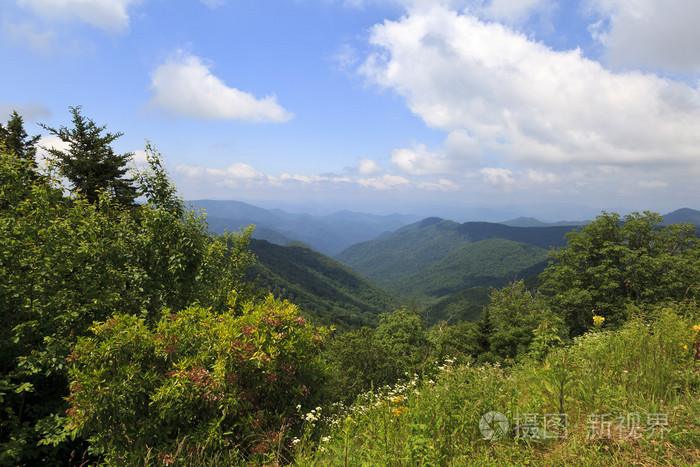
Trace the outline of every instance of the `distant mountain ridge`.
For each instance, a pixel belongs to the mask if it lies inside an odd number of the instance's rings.
[[[408,216],[397,214],[383,216],[349,211],[344,211],[322,216],[289,213],[278,209],[266,209],[238,201],[202,200],[192,200],[191,204],[206,211],[211,230],[218,234],[227,229],[233,231],[255,223],[256,230],[252,237],[267,240],[273,243],[283,245],[293,240],[301,241],[316,250],[330,256],[335,255],[352,244],[372,239],[417,220],[418,216]]]
[[[520,217],[515,219],[499,223],[506,225],[517,227],[539,227],[562,226],[574,226],[585,225],[590,221],[570,221],[548,222],[541,221],[533,217]]]

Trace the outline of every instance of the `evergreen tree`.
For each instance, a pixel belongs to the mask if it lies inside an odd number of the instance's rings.
[[[69,107],[73,118],[73,129],[62,126],[57,130],[42,124],[41,126],[52,134],[59,137],[62,141],[69,144],[69,149],[64,151],[53,148],[47,149],[60,162],[60,173],[70,181],[77,192],[84,194],[91,203],[97,202],[99,191],[106,190],[113,199],[124,205],[131,205],[139,194],[133,184],[134,180],[126,177],[127,169],[126,164],[132,157],[134,153],[116,154],[111,146],[112,142],[124,134],[120,132],[116,133],[103,132],[107,126],[98,126],[90,119],[82,116],[79,107]]]
[[[5,128],[0,123],[0,141],[4,141],[5,148],[16,157],[23,159],[29,162],[29,169],[35,172],[37,167],[36,160],[36,145],[40,137],[39,134],[30,138],[24,127],[23,118],[14,110]]]

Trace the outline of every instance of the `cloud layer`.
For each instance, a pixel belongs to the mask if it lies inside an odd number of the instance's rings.
[[[391,89],[404,97],[409,108],[429,126],[449,133],[462,132],[472,135],[482,150],[510,163],[547,164],[603,164],[617,166],[637,164],[687,164],[695,161],[700,143],[700,94],[695,88],[650,74],[636,72],[615,73],[605,69],[600,63],[584,58],[579,50],[561,52],[555,51],[500,24],[482,22],[474,16],[437,7],[374,26],[370,41],[377,49],[366,60],[360,70],[369,82]],[[422,151],[411,155],[403,151],[391,158],[397,165],[414,173],[420,172],[421,161],[437,157]],[[440,162],[445,169],[451,167],[447,159]]]
[[[607,49],[607,58],[613,66],[626,67],[626,66],[678,71],[700,71],[700,29],[697,22],[700,17],[700,2],[681,0],[666,0],[662,1],[648,0],[585,0],[585,6],[600,18],[591,29],[595,36]]]
[[[37,15],[50,20],[78,20],[104,30],[118,31],[126,29],[129,24],[128,8],[133,4],[138,3],[142,0],[16,0],[19,6],[33,10]]]
[[[152,75],[151,90],[153,94],[147,106],[151,108],[158,109],[170,115],[204,120],[231,119],[261,122],[285,122],[292,118],[293,114],[281,107],[274,96],[269,96],[259,99],[250,94],[229,86],[211,72],[210,66],[197,56],[181,53],[156,68]]]

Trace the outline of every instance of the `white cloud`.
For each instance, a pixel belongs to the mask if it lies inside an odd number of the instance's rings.
[[[385,170],[380,166],[372,159],[361,157],[357,159],[358,163],[358,172],[362,175],[376,175],[381,173]]]
[[[445,179],[441,178],[436,183],[430,182],[423,182],[418,185],[418,189],[433,191],[437,190],[445,192],[449,191],[453,191],[460,190],[461,186],[450,180]]]
[[[236,162],[223,169],[215,168],[209,168],[184,164],[178,165],[175,170],[178,172],[190,177],[210,177],[215,183],[228,180],[259,180],[264,179],[264,175],[250,165],[240,162]]]
[[[501,186],[506,185],[510,185],[516,182],[513,177],[513,173],[510,169],[496,168],[483,168],[480,172],[482,175],[485,182],[492,184]]]
[[[72,20],[76,19],[87,23],[104,30],[117,31],[127,29],[129,22],[128,7],[142,0],[16,0],[19,6],[30,9],[43,18],[50,20]]]
[[[593,37],[601,42],[607,49],[607,56],[611,64],[618,66],[627,66],[678,71],[700,71],[700,27],[700,2],[684,0],[586,0],[585,5],[601,19],[589,27]]]
[[[417,144],[414,149],[402,148],[394,149],[391,153],[390,161],[395,165],[398,170],[406,174],[417,175],[436,174],[445,173],[450,171],[450,161],[446,159],[444,155],[439,154],[428,151],[425,145],[421,144]]]
[[[152,76],[151,89],[154,93],[147,106],[161,110],[172,115],[204,120],[225,119],[235,119],[253,121],[285,122],[294,116],[278,104],[275,96],[258,99],[249,93],[230,87],[219,78],[211,73],[210,66],[198,57],[180,52],[176,57],[157,67]]]
[[[403,177],[394,175],[384,175],[383,177],[379,177],[362,179],[357,180],[357,183],[365,187],[371,187],[380,190],[386,190],[400,186],[410,184],[409,180]]]
[[[139,149],[138,150],[132,151],[133,155],[131,160],[134,165],[138,167],[145,166],[148,164],[147,155],[148,154],[145,150]]]
[[[559,179],[556,174],[549,172],[540,171],[531,169],[527,169],[525,172],[528,180],[534,182],[538,184],[553,184],[557,183]]]
[[[579,50],[561,52],[552,50],[499,24],[482,22],[473,16],[437,7],[420,12],[414,12],[396,21],[386,21],[371,30],[371,42],[376,48],[359,70],[369,82],[391,89],[405,97],[408,107],[431,127],[451,133],[466,135],[485,153],[512,163],[631,166],[636,164],[681,166],[699,163],[697,155],[700,143],[700,92],[687,85],[640,72],[614,73],[582,55]],[[399,153],[393,158],[399,167],[410,173],[427,172],[428,163],[438,161],[447,165],[458,157],[446,151],[444,161],[432,154]]]

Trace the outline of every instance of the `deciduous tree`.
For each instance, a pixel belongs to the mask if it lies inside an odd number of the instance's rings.
[[[663,225],[663,218],[655,213],[647,212],[630,214],[621,219],[618,214],[604,212],[594,221],[579,229],[567,234],[568,246],[552,251],[549,265],[543,274],[543,290],[549,295],[551,304],[565,319],[573,335],[581,334],[592,326],[593,315],[604,316],[606,325],[615,327],[623,323],[627,317],[627,306],[632,305],[647,305],[682,299],[694,295],[700,282],[700,246],[692,224],[674,225]]]

